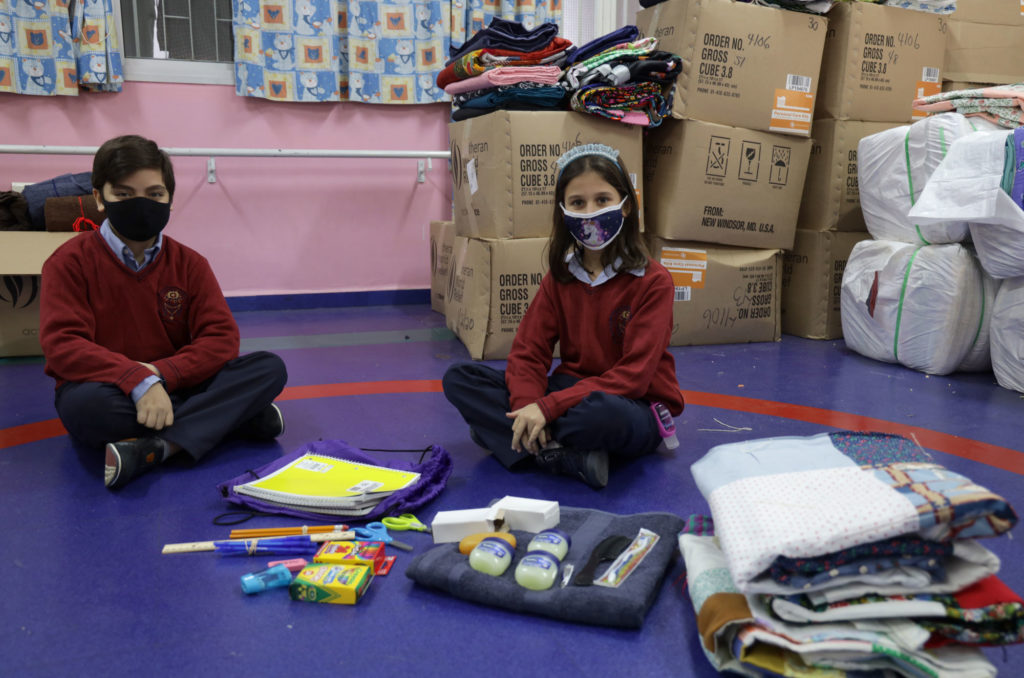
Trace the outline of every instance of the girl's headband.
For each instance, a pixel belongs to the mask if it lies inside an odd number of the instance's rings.
[[[569,163],[581,157],[591,155],[598,155],[606,158],[614,163],[618,162],[619,151],[603,144],[594,143],[576,146],[567,151],[557,159],[556,164],[560,174]]]

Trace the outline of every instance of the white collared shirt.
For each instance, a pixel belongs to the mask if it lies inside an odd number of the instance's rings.
[[[622,263],[621,257],[617,257],[613,263],[605,267],[598,275],[595,279],[591,280],[590,276],[585,269],[575,251],[568,252],[565,260],[567,263],[569,272],[576,278],[592,287],[595,287],[610,280],[616,276]],[[646,272],[646,268],[629,269],[627,272],[637,277],[643,277]]]
[[[141,264],[135,259],[134,254],[113,230],[107,218],[101,226],[100,232],[106,242],[111,249],[131,270],[138,272],[151,263],[159,251],[162,245],[162,233],[158,234],[152,246],[144,251],[144,258]]]

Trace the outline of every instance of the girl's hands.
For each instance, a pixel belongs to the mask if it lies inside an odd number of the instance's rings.
[[[524,407],[514,411],[506,413],[506,417],[514,419],[512,426],[513,433],[512,448],[517,452],[522,452],[524,447],[530,454],[536,455],[540,450],[551,439],[546,427],[547,421],[540,407],[534,402]]]

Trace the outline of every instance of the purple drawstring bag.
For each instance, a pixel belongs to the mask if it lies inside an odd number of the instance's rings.
[[[250,470],[217,486],[223,497],[229,502],[262,512],[279,514],[308,519],[353,522],[378,520],[383,517],[412,511],[423,506],[435,498],[444,488],[453,466],[449,452],[438,446],[432,446],[424,451],[426,458],[416,462],[389,460],[383,462],[340,440],[320,440],[302,446],[296,450],[254,470]],[[367,514],[360,516],[342,516],[285,506],[235,492],[237,486],[266,476],[308,453],[419,473],[420,477],[417,482],[386,497]]]

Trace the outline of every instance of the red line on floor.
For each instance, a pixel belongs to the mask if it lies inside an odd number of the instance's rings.
[[[904,436],[915,440],[923,447],[1024,475],[1024,454],[1011,449],[928,429],[845,412],[747,397],[692,391],[683,391],[687,404],[771,416],[827,426],[835,429],[885,432]],[[391,381],[356,382],[287,387],[278,398],[277,402],[343,396],[381,394],[432,393],[441,392],[441,380],[397,380]],[[0,430],[0,449],[65,435],[66,431],[57,418]]]

